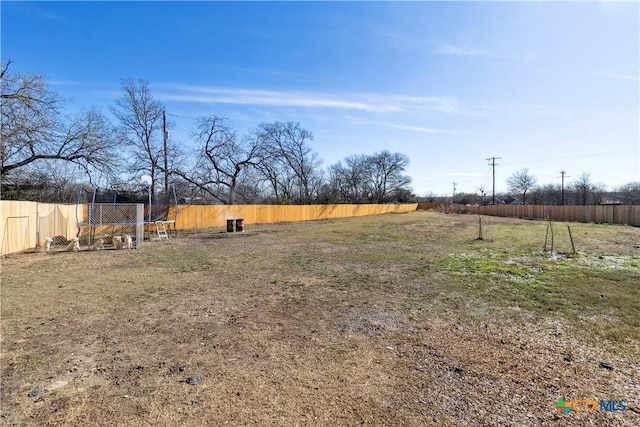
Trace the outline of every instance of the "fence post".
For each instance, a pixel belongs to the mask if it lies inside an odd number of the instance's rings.
[[[542,250],[546,251],[548,238],[549,232],[549,224],[547,224],[546,229],[545,240],[544,245],[544,249]]]
[[[572,247],[572,253],[575,254],[576,252],[574,242],[572,236],[571,230],[569,225],[567,226],[571,243]]]

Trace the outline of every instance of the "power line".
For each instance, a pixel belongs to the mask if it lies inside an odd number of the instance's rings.
[[[496,163],[494,162],[498,159],[502,159],[499,157],[490,157],[492,158],[487,158],[486,160],[492,162],[488,164],[493,167],[492,168],[493,182],[492,200],[492,204],[496,205],[495,204],[495,169]]]
[[[569,159],[574,160],[578,158],[600,157],[608,155],[617,154],[621,154],[633,152],[637,151],[634,149],[625,149],[627,150],[610,151],[606,152],[594,153],[579,154],[575,154],[564,156],[558,156],[542,158],[514,160],[502,163],[505,165],[511,165],[524,163],[545,162],[552,160],[560,160]]]

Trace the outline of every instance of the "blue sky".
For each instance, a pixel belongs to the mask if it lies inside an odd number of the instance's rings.
[[[12,60],[15,71],[47,74],[55,90],[74,100],[70,108],[97,106],[106,113],[120,95],[120,78],[147,79],[156,98],[163,102],[173,123],[172,140],[189,148],[196,118],[211,113],[227,116],[239,133],[249,132],[262,122],[294,120],[314,133],[312,147],[329,166],[351,154],[391,150],[409,155],[413,190],[419,195],[451,193],[455,181],[459,192],[476,192],[481,185],[491,189],[491,169],[486,158],[500,157],[496,171],[496,191],[506,190],[506,179],[517,170],[527,167],[540,183],[560,183],[560,170],[568,172],[567,184],[584,172],[610,189],[624,183],[640,180],[640,9],[638,2],[112,2],[1,2],[2,60]]]

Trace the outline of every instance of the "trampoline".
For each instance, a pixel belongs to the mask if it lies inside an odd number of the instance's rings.
[[[76,218],[81,245],[91,246],[101,239],[105,245],[114,245],[121,239],[114,236],[130,236],[136,248],[140,246],[145,239],[150,240],[156,235],[158,239],[169,238],[169,233],[177,237],[176,222],[178,213],[177,198],[174,188],[168,193],[163,192],[152,195],[140,192],[120,191],[113,189],[88,189],[81,187],[78,192],[76,206]]]

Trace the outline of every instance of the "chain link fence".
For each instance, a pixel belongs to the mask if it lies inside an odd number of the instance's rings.
[[[118,249],[138,248],[142,245],[144,238],[144,204],[108,203],[92,203],[90,204],[78,205],[78,240],[80,248],[99,249],[113,248]]]

